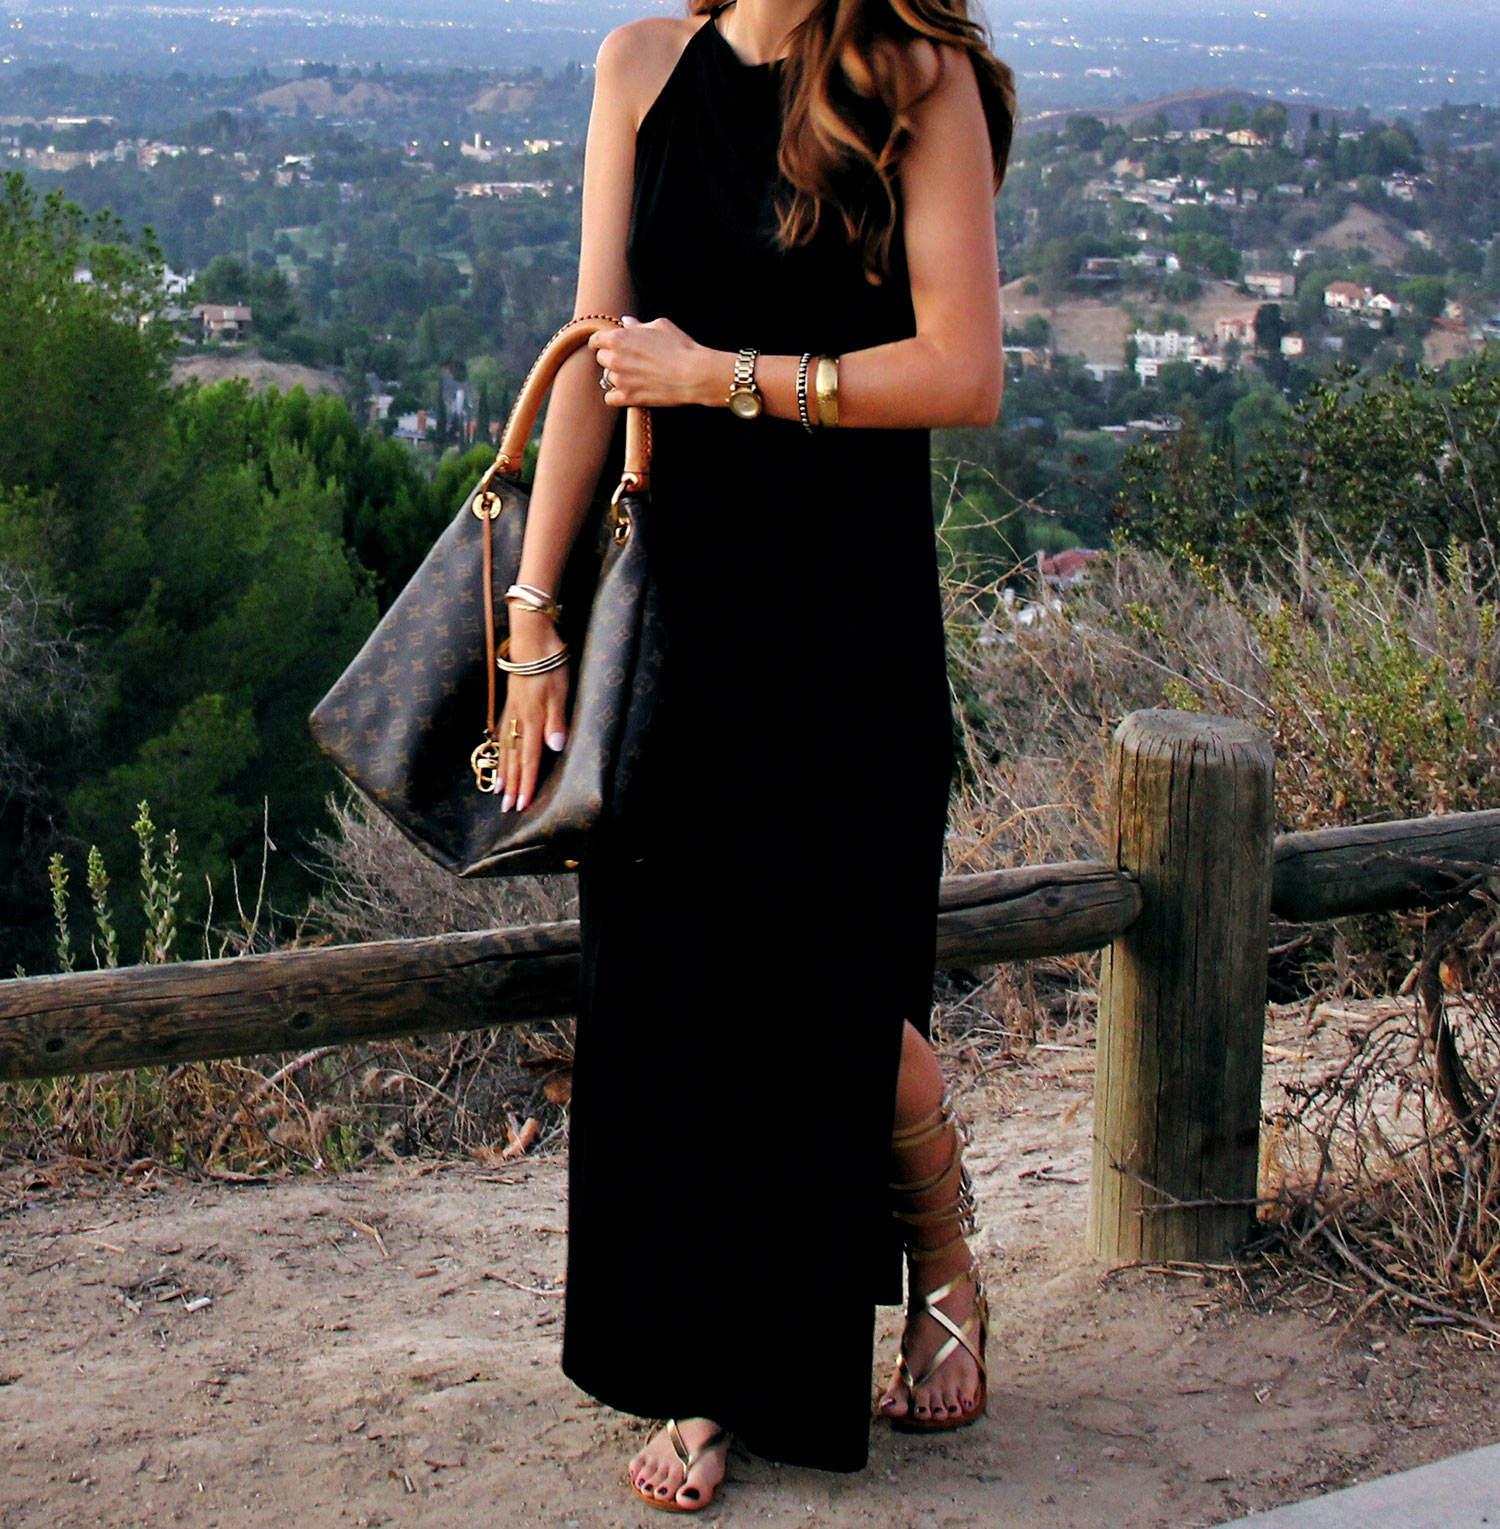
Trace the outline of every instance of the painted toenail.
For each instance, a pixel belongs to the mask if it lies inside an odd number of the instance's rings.
[[[700,1495],[698,1489],[690,1487],[684,1487],[679,1495],[692,1500],[697,1500]]]

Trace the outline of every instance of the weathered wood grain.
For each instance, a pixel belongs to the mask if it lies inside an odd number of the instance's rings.
[[[1220,1258],[1242,1240],[1252,1225],[1258,1161],[1260,1082],[1273,834],[1273,765],[1269,740],[1242,724],[1189,713],[1147,710],[1127,717],[1115,734],[1111,759],[1113,790],[1111,834],[1119,868],[1137,879],[1143,900],[1142,914],[1106,952],[1101,973],[1093,1162],[1088,1233],[1091,1253],[1107,1261]]]
[[[92,1072],[476,1028],[570,1015],[575,1008],[579,969],[578,926],[571,922],[525,928],[285,952],[227,960],[0,981],[0,1081]],[[1095,948],[1114,938],[1137,914],[1141,897],[1129,879],[1108,866],[1077,863],[945,879],[937,939],[942,965],[956,966]]]
[[[941,886],[938,925],[938,962],[943,968],[1080,952],[1105,947],[1137,918],[1141,907],[1141,894],[1132,879],[1112,867],[1092,862],[1071,862],[946,878]]]
[[[414,1035],[570,1014],[577,988],[578,932],[574,923],[407,940],[288,951],[241,958],[21,979],[0,983],[0,1080],[111,1070]]]
[[[1420,906],[1441,900],[1453,881],[1422,859],[1500,862],[1500,810],[1442,815],[1381,824],[1334,828],[1279,836],[1275,849],[1273,911],[1279,916],[1299,923],[1363,913]]]

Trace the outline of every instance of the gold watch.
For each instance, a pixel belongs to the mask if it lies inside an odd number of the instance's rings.
[[[745,348],[740,351],[737,356],[726,401],[731,411],[740,418],[749,420],[758,417],[763,411],[763,398],[755,382],[754,374],[758,351],[752,348]]]

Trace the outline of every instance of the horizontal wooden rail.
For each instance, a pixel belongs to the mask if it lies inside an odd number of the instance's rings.
[[[1275,844],[1272,912],[1297,923],[1440,903],[1453,878],[1422,860],[1500,863],[1500,811],[1449,814],[1380,824],[1335,828],[1279,836]]]
[[[575,921],[538,926],[347,946],[291,950],[249,957],[0,981],[0,1081],[114,1070],[477,1028],[573,1014],[578,987],[579,934]],[[1074,863],[947,878],[943,883],[938,924],[939,961],[945,968],[1097,948],[1109,943],[1139,915],[1140,895],[1132,879],[1103,864]]]
[[[0,1082],[273,1052],[318,1045],[378,1040],[566,1016],[573,1012],[578,982],[578,930],[574,922],[418,939],[278,952],[260,956],[0,981]],[[1138,919],[1143,899],[1135,879],[1107,864],[1073,862],[946,878],[942,884],[937,934],[939,965],[950,968],[1087,951],[1110,945]],[[1483,812],[1281,836],[1276,843],[1272,909],[1281,918],[1306,921],[1439,901],[1449,881],[1427,860],[1500,861],[1500,812]]]

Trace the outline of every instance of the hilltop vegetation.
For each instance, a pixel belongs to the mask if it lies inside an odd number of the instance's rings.
[[[0,678],[8,678],[6,744],[0,755],[0,965],[36,959],[46,898],[46,856],[60,847],[77,859],[96,842],[116,878],[128,875],[135,859],[130,827],[141,799],[179,833],[184,855],[184,913],[190,922],[207,911],[208,878],[229,897],[231,863],[260,852],[263,815],[288,853],[275,857],[270,893],[278,907],[294,911],[308,889],[299,849],[321,823],[329,778],[311,746],[304,718],[372,626],[378,608],[409,575],[479,467],[458,458],[431,479],[403,446],[358,426],[338,397],[252,395],[242,383],[174,391],[166,380],[175,335],[160,317],[154,251],[130,244],[116,223],[88,219],[55,196],[40,205],[18,175],[7,177],[0,202],[0,416],[14,423],[0,448]],[[92,285],[73,279],[81,263],[95,272]]]

